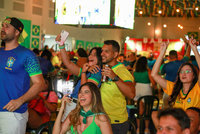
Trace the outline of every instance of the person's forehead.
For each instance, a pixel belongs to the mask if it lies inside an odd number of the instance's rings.
[[[187,115],[190,117],[196,117],[194,118],[199,119],[200,117],[198,113],[199,112],[197,112],[193,110],[190,109],[186,110]]]
[[[110,44],[104,44],[102,48],[103,49],[112,49],[112,45]]]
[[[172,116],[170,115],[166,115],[168,116],[162,116],[160,119],[160,125],[172,126],[177,128],[178,130],[177,126],[179,126],[180,127],[177,120]]]

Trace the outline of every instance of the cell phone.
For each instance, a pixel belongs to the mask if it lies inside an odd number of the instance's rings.
[[[189,40],[189,36],[187,35],[185,35],[186,40]]]
[[[63,30],[61,32],[61,38],[60,45],[64,45],[64,43],[66,40],[69,34],[67,31]]]

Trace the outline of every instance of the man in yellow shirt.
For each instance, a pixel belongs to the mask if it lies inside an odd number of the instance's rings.
[[[108,66],[103,69],[102,70],[102,76],[108,77],[108,81],[102,83],[101,88],[100,88],[103,105],[106,112],[111,120],[111,124],[113,133],[116,134],[127,134],[128,128],[128,121],[127,123],[128,118],[128,114],[126,108],[126,102],[125,97],[132,98],[134,98],[135,94],[135,88],[133,84],[133,77],[123,64],[117,62],[117,56],[118,58],[120,48],[118,43],[116,41],[112,40],[106,40],[108,41],[104,41],[104,45],[103,46],[101,55],[103,64],[108,65]]]

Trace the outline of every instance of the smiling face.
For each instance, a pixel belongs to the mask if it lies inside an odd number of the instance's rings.
[[[179,74],[180,80],[182,83],[191,83],[193,81],[194,77],[192,68],[188,65],[186,65],[182,67]]]
[[[112,45],[110,45],[104,44],[102,50],[101,57],[102,55],[102,61],[104,64],[108,64],[114,60],[117,56],[118,53],[113,51]]]
[[[183,133],[179,124],[178,123],[178,122],[173,116],[169,115],[165,116],[164,116],[160,118],[158,127],[157,132],[157,134],[181,134]]]
[[[12,41],[15,37],[16,36],[16,32],[20,33],[19,32],[19,31],[15,29],[12,25],[6,22],[6,21],[10,21],[10,19],[6,19],[2,24],[1,33],[1,40],[2,40],[6,42],[8,41]]]
[[[89,66],[96,65],[98,64],[97,56],[96,51],[94,48],[88,57],[89,62]]]
[[[87,109],[90,109],[92,101],[92,93],[88,86],[83,86],[80,91],[78,95],[78,98],[81,106]]]

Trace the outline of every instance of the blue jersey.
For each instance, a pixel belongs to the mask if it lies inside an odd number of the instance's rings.
[[[100,69],[97,73],[91,74],[93,73],[88,73],[86,74],[88,79],[90,79],[96,81],[98,84],[99,89],[101,85],[101,78],[102,74],[101,76],[101,71]],[[81,84],[81,80],[82,79],[78,80],[77,84],[75,86],[72,95],[71,93],[71,97],[76,98],[78,98],[78,94]],[[80,73],[81,75],[82,70],[81,68]]]
[[[17,48],[7,51],[5,51],[2,47],[0,50],[0,111],[8,111],[2,108],[12,99],[17,99],[26,93],[30,87],[30,76],[41,74],[42,74],[42,72],[40,68],[39,62],[37,58],[33,52],[29,50],[24,47],[19,45]],[[24,113],[27,109],[27,105],[25,102],[20,108],[13,112],[21,113]]]
[[[173,82],[176,80],[178,70],[182,63],[183,63],[189,60],[190,59],[186,56],[181,60],[177,60],[169,62],[165,64],[164,65],[161,71],[161,74],[166,74],[166,75],[165,79],[170,81]]]

